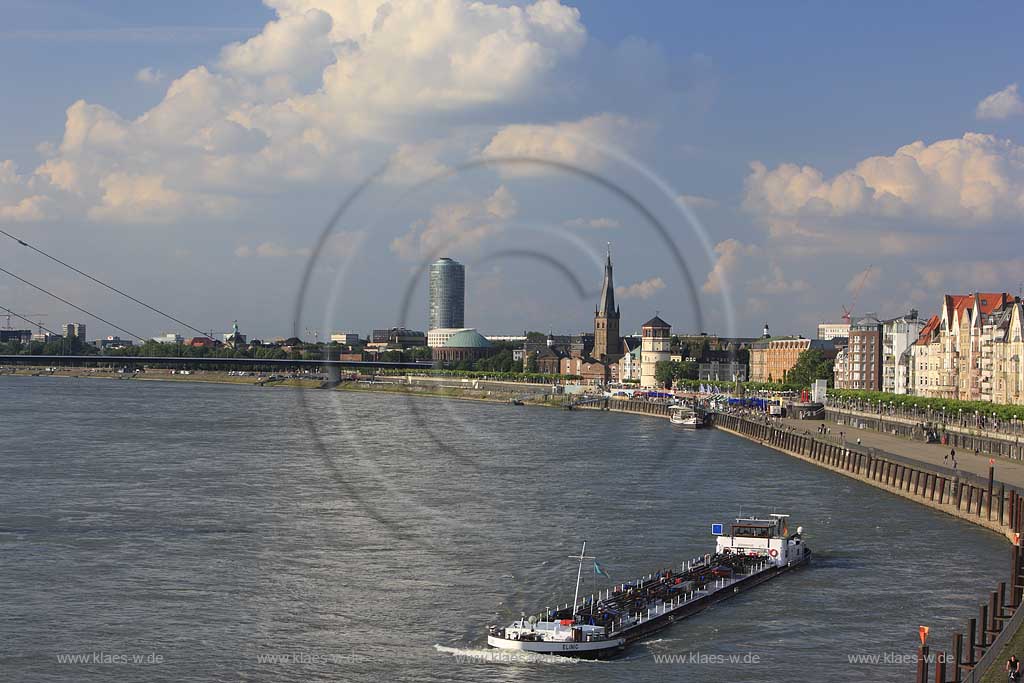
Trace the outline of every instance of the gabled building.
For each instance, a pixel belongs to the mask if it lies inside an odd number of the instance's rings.
[[[966,400],[993,400],[997,378],[996,357],[1004,350],[998,345],[1004,342],[1009,332],[1013,306],[1017,304],[1017,299],[1008,293],[975,293],[966,295],[944,295],[940,314],[925,325],[913,349],[913,379],[914,393],[922,396]]]
[[[1005,326],[1001,327],[1003,336],[998,343],[993,344],[992,400],[997,403],[1008,404],[1024,404],[1024,340],[1024,306],[1018,300],[1005,309]]]

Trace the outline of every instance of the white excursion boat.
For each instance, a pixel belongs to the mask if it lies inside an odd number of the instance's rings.
[[[788,515],[771,514],[768,518],[739,518],[726,530],[724,524],[712,524],[712,533],[717,537],[715,552],[683,563],[679,568],[664,569],[632,581],[619,584],[580,600],[579,591],[583,560],[595,558],[585,555],[586,543],[578,556],[572,556],[579,564],[574,602],[532,617],[524,615],[506,627],[489,626],[487,644],[498,649],[583,658],[608,658],[620,653],[628,645],[742,591],[760,584],[810,560],[811,552],[803,542],[801,527],[794,534],[788,534]]]
[[[672,405],[670,408],[670,422],[684,427],[696,429],[704,426],[704,419],[703,414],[688,406],[684,405]]]

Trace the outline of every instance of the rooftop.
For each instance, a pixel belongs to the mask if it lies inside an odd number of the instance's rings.
[[[493,344],[478,332],[474,329],[466,329],[456,333],[449,338],[444,346],[447,348],[493,348]]]

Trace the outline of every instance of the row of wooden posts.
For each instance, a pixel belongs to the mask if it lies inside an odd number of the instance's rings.
[[[1009,582],[1000,582],[979,607],[979,616],[968,620],[965,634],[960,632],[953,634],[951,653],[938,652],[931,656],[926,641],[920,646],[916,682],[927,683],[929,679],[929,663],[934,662],[935,683],[959,683],[973,679],[972,671],[1020,606],[1024,587],[1024,559],[1019,542],[1024,525],[1024,498],[1018,491],[994,480],[994,467],[990,465],[986,484],[981,486],[939,473],[825,441],[768,423],[733,415],[717,414],[714,418],[716,424],[772,446],[806,457],[828,468],[853,474],[898,491],[906,497],[940,505],[953,506],[964,517],[997,524],[1015,540],[1011,548],[1011,570]]]

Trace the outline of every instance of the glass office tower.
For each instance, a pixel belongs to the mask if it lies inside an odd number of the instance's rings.
[[[443,257],[431,264],[429,276],[429,329],[446,328],[464,328],[465,286],[465,269],[463,265],[447,257]]]

